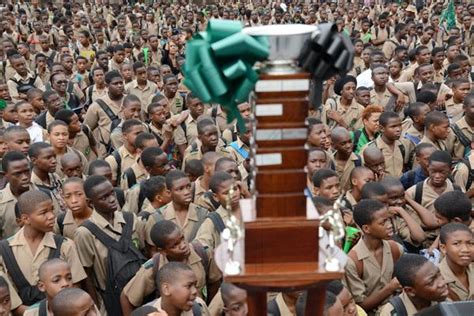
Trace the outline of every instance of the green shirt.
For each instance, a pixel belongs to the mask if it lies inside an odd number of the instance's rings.
[[[358,129],[353,132],[351,130],[350,134],[354,145],[354,153],[359,154],[361,149],[368,143],[372,141],[374,139],[370,140],[368,135],[364,128],[363,127],[359,129]],[[375,133],[374,140],[378,135],[379,133]]]

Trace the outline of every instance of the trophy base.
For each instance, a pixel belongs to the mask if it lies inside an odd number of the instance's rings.
[[[259,68],[260,73],[276,75],[286,75],[300,73],[302,71],[300,67],[298,67],[297,62],[293,60],[277,60],[275,61],[268,61],[261,64]]]

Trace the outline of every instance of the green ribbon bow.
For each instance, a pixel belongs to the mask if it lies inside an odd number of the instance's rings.
[[[142,49],[144,55],[145,65],[148,66],[148,62],[149,62],[148,58],[149,54],[149,50],[148,47],[146,47]]]
[[[186,59],[184,70],[185,79],[184,84],[204,103],[220,103],[226,110],[229,123],[236,118],[240,129],[246,130],[237,105],[247,100],[258,79],[258,73],[252,68],[255,62],[265,60],[269,54],[269,45],[266,37],[255,37],[241,33],[242,27],[241,22],[233,21],[212,19],[208,23],[206,32],[201,32],[188,42],[186,48]]]

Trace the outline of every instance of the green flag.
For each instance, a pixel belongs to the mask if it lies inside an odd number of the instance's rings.
[[[446,22],[446,26],[447,30],[449,30],[454,27],[456,26],[456,22],[455,7],[454,2],[455,1],[451,0],[450,1],[447,8],[443,10],[443,11],[440,17],[440,24],[442,24],[445,20]]]

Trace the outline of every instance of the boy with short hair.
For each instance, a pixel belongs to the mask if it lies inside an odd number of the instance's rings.
[[[61,170],[64,176],[63,180],[67,179],[72,177],[85,178],[84,173],[83,175],[84,167],[86,167],[82,165],[81,157],[74,152],[70,152],[70,153],[63,154],[65,155],[60,159]]]
[[[435,200],[434,205],[435,211],[434,215],[437,220],[438,226],[442,227],[443,226],[451,222],[456,222],[464,224],[470,227],[472,220],[471,215],[471,211],[472,207],[471,202],[462,191],[456,190],[454,191],[446,192],[441,195]]]
[[[448,117],[451,124],[456,122],[463,117],[463,106],[464,98],[470,93],[471,87],[470,81],[466,78],[462,78],[453,81],[452,86],[452,97],[445,101],[446,113]]]
[[[138,96],[141,104],[141,109],[143,117],[146,117],[147,113],[147,106],[152,96],[158,92],[158,88],[155,83],[147,79],[147,68],[145,64],[141,62],[135,62],[133,65],[133,71],[135,75],[135,80],[129,83],[125,87],[125,93],[134,95]]]
[[[150,215],[156,212],[161,211],[164,206],[171,202],[171,195],[169,191],[166,186],[166,178],[163,176],[151,176],[150,178],[145,180],[142,184],[142,188],[140,190],[141,199],[143,199],[143,203],[140,211],[137,216],[146,222]]]
[[[71,270],[67,262],[57,258],[51,259],[41,264],[38,271],[39,277],[37,288],[46,295],[46,298],[28,308],[23,315],[27,316],[31,316],[52,315],[51,304],[54,297],[64,288],[72,288],[73,284]]]
[[[61,110],[65,107],[64,103],[61,98],[55,90],[48,90],[43,93],[42,96],[43,101],[46,106],[46,111],[44,111],[36,117],[35,122],[40,125],[43,129],[47,129],[50,123],[55,120],[55,116],[57,112]]]
[[[361,195],[362,189],[366,183],[373,182],[375,181],[375,175],[372,170],[366,167],[360,166],[361,167],[356,167],[352,170],[350,175],[351,189],[345,192],[343,200],[344,206],[349,209],[352,210],[355,205],[362,199]]]
[[[10,126],[4,130],[4,140],[7,146],[7,151],[18,151],[24,154],[24,155],[28,155],[28,152],[31,141],[28,131],[24,128],[20,126],[14,125],[16,126]]]
[[[72,278],[72,282],[77,285],[87,277],[81,264],[80,263],[76,247],[73,241],[52,233],[55,219],[53,203],[50,197],[45,193],[39,190],[31,190],[22,194],[18,200],[18,208],[23,226],[16,234],[7,240],[2,241],[0,245],[1,252],[0,267],[2,270],[7,272],[22,300],[25,305],[31,305],[41,300],[44,296],[42,293],[35,290],[35,286],[38,282],[38,272],[34,267],[38,266],[47,260],[53,258],[60,258],[66,261],[71,268]]]
[[[149,244],[152,244],[149,234],[154,224],[162,219],[174,221],[179,227],[181,227],[187,241],[192,241],[195,237],[201,224],[205,219],[208,213],[207,210],[192,203],[192,188],[189,179],[182,171],[176,170],[171,170],[166,176],[166,186],[171,194],[171,202],[163,209],[161,213],[156,213],[148,218],[145,228],[145,236]]]
[[[348,190],[350,187],[350,174],[353,169],[362,165],[361,157],[353,152],[353,142],[350,134],[348,130],[343,127],[335,127],[331,133],[331,138],[335,152],[333,158],[335,165],[335,171],[337,172],[340,182],[340,186],[342,190]]]
[[[305,168],[306,174],[306,181],[307,185],[305,189],[305,195],[308,197],[312,197],[314,190],[314,186],[312,180],[315,173],[319,170],[327,167],[328,163],[328,158],[326,154],[326,151],[320,148],[310,148],[308,151],[308,156],[307,163]]]
[[[335,202],[339,196],[341,191],[340,186],[340,182],[338,176],[336,172],[332,170],[323,168],[317,171],[314,175],[312,180],[314,188],[313,195],[316,196],[323,196],[329,198],[333,202]]]
[[[66,288],[59,292],[54,298],[51,303],[51,307],[53,315],[70,316],[84,315],[91,316],[97,316],[102,315],[97,308],[91,296],[86,292],[78,288]]]
[[[118,149],[124,144],[123,125],[125,121],[133,119],[140,120],[140,114],[141,106],[140,99],[135,95],[127,95],[124,99],[122,104],[121,111],[121,121],[111,132],[110,136],[113,148]],[[144,123],[145,130],[148,129]]]
[[[362,156],[369,146],[375,146],[381,150],[385,159],[385,173],[397,177],[402,176],[406,160],[406,149],[404,144],[400,141],[401,131],[401,120],[398,114],[391,111],[381,113],[379,120],[381,135],[367,145],[361,150]]]
[[[381,307],[380,316],[401,315],[413,315],[426,308],[437,303],[445,300],[448,294],[446,283],[443,279],[438,268],[426,258],[421,255],[415,254],[404,254],[395,265],[395,275],[403,290],[402,294],[391,298],[389,302]]]
[[[448,223],[440,229],[440,249],[444,256],[439,266],[441,274],[447,283],[449,291],[448,298],[452,301],[466,301],[474,299],[474,272],[472,268],[472,258],[474,241],[473,234],[469,227],[461,223]]]
[[[30,136],[32,144],[33,143],[42,141],[46,139],[46,132],[41,126],[34,122],[34,118],[36,115],[33,107],[29,102],[22,101],[15,104],[15,109],[18,114],[18,125],[26,129]]]
[[[396,278],[393,278],[394,266],[395,263],[403,252],[403,248],[394,241],[389,240],[393,234],[392,226],[389,220],[390,215],[386,207],[381,202],[373,200],[361,200],[354,208],[354,220],[363,232],[362,237],[349,253],[349,259],[345,269],[345,282],[354,297],[355,302],[361,306],[368,313],[374,313],[380,305],[388,299],[400,286]]]
[[[432,144],[426,143],[419,143],[414,150],[415,161],[417,166],[413,169],[406,172],[400,177],[400,180],[404,186],[405,190],[418,183],[423,181],[427,178],[429,174],[428,169],[429,162],[429,158],[436,149]]]
[[[148,304],[158,309],[158,312],[164,312],[173,315],[199,315],[208,316],[210,315],[206,305],[202,299],[197,296],[197,279],[195,274],[189,266],[180,262],[169,262],[160,269],[156,281],[161,297]]]
[[[45,108],[45,103],[42,96],[43,96],[43,91],[39,89],[35,88],[31,89],[27,92],[27,102],[31,104],[32,105],[34,109],[36,114],[39,115]]]
[[[448,137],[449,131],[450,123],[449,119],[447,115],[441,112],[437,111],[432,111],[426,115],[425,120],[425,132],[423,137],[419,143],[429,143],[433,145],[438,150],[452,151],[450,147],[448,149],[446,141]]]
[[[160,274],[160,268],[170,262],[182,262],[188,265],[196,275],[197,282],[198,296],[201,298],[210,300],[216,293],[219,287],[221,278],[221,274],[216,265],[211,251],[205,248],[199,243],[195,242],[190,244],[185,240],[182,230],[174,223],[168,220],[162,220],[154,225],[150,233],[151,238],[158,252],[153,255],[151,259],[145,262],[135,276],[131,279],[123,290],[121,296],[121,302],[124,311],[130,311],[133,307],[138,307],[143,304],[144,299],[149,295],[155,293],[157,289],[154,281]]]
[[[243,316],[247,315],[248,311],[247,300],[247,291],[243,289],[238,287],[231,283],[222,283],[221,288],[221,294],[224,305],[223,311],[225,316]]]

